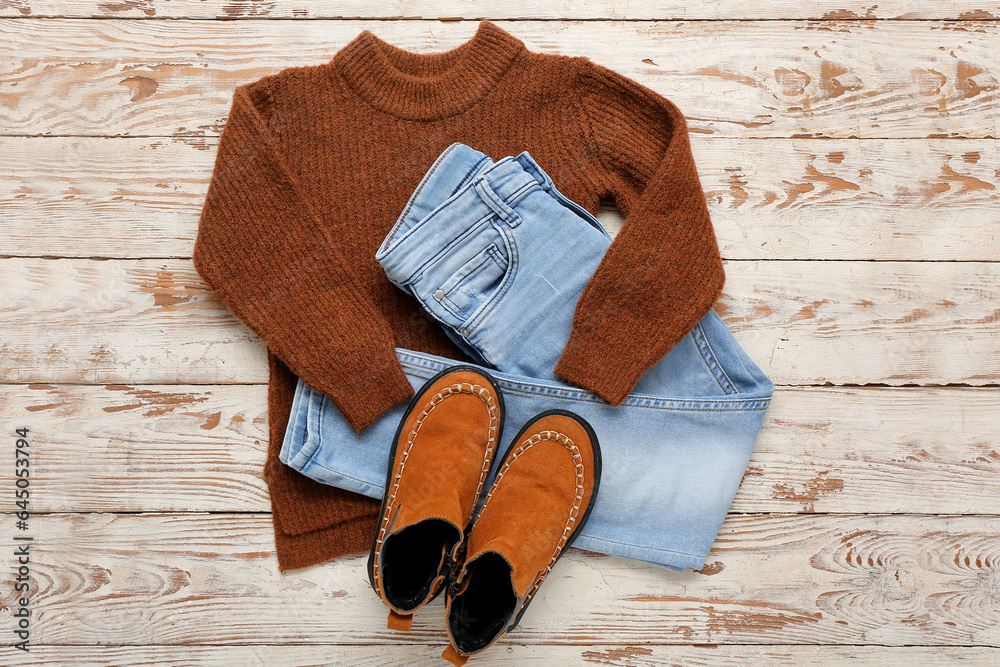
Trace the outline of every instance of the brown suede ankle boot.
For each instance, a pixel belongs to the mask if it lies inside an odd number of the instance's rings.
[[[398,427],[389,459],[379,527],[368,559],[368,574],[373,589],[390,609],[388,628],[409,630],[414,612],[435,597],[443,588],[464,544],[464,539],[479,497],[493,462],[503,423],[503,398],[493,379],[483,370],[468,364],[448,367],[427,381],[411,401]]]
[[[553,566],[580,533],[596,500],[601,472],[600,446],[592,427],[580,416],[566,410],[550,410],[533,417],[513,439],[492,485],[469,531],[464,561],[449,585],[446,594],[446,621],[450,642],[442,657],[457,665],[463,665],[469,656],[483,651],[516,626],[534,595]]]

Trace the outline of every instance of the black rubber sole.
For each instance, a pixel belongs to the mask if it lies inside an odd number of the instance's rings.
[[[434,384],[447,375],[460,371],[474,372],[488,381],[497,397],[500,420],[496,439],[497,447],[501,441],[504,423],[504,404],[503,395],[495,379],[484,368],[468,364],[458,364],[441,370],[426,381],[411,399],[396,429],[389,457],[383,494],[379,515],[379,523],[376,529],[369,555],[367,566],[370,586],[377,592],[374,580],[374,566],[378,537],[384,517],[395,462],[395,458],[403,427],[416,407]],[[448,586],[442,586],[427,602],[436,598]],[[463,543],[468,531],[468,525],[463,530]],[[420,604],[411,611],[419,609]],[[468,524],[470,525],[474,522],[474,518]]]
[[[590,499],[587,507],[553,565],[561,559],[582,531],[592,511],[598,495],[602,472],[602,456],[599,441],[595,431],[588,421],[581,416],[571,411],[562,409],[551,409],[537,414],[526,422],[512,440],[497,469],[500,470],[510,457],[523,435],[535,424],[543,418],[554,415],[565,416],[572,419],[581,425],[587,433],[591,441],[594,454],[594,484]],[[512,623],[506,628],[505,633],[515,629],[527,608],[534,599],[533,597],[520,609]],[[471,523],[478,519],[479,510],[476,514]]]

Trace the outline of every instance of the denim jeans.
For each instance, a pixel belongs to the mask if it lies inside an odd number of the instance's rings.
[[[595,429],[603,454],[602,482],[593,512],[574,546],[654,564],[675,571],[701,568],[738,489],[775,386],[746,354],[717,314],[711,310],[664,357],[645,373],[623,404],[613,407],[591,393],[560,380],[552,372],[569,337],[576,303],[612,240],[598,220],[562,194],[527,152],[496,161],[458,142],[445,150],[430,168],[375,256],[393,283],[416,297],[461,349],[495,376],[505,399],[505,430],[497,452],[504,452],[521,424],[542,410],[561,408],[581,414]],[[406,404],[397,405],[358,435],[328,398],[299,379],[279,460],[315,480],[381,499],[391,442]],[[459,362],[399,347],[396,353],[415,390],[436,372]]]

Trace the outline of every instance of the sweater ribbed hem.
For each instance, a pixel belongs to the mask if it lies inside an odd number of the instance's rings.
[[[263,473],[269,493],[275,539],[279,561],[287,568],[304,566],[341,555],[356,552],[364,541],[364,531],[379,511],[380,501],[318,482],[282,463],[279,458],[294,396],[296,377],[269,348],[268,355],[270,378],[268,397],[269,430],[270,440]],[[367,539],[374,536],[374,526]]]
[[[371,513],[324,528],[299,535],[288,535],[280,531],[275,522],[275,540],[279,571],[285,571],[303,568],[345,556],[368,552],[371,548],[378,524],[379,517],[377,509]]]
[[[380,504],[377,500],[349,491],[321,483],[305,476],[279,461],[267,467],[265,476],[272,503],[273,519],[277,530],[286,535],[299,535],[337,525],[376,512]]]

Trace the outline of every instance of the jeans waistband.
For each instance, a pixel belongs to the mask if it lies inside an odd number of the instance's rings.
[[[464,144],[455,142],[443,152],[424,175],[397,221],[376,253],[376,259],[383,267],[391,280],[402,288],[424,266],[447,248],[449,244],[486,217],[496,215],[512,228],[521,222],[513,207],[520,198],[535,188],[550,189],[552,182],[527,151],[494,162],[486,155]]]

